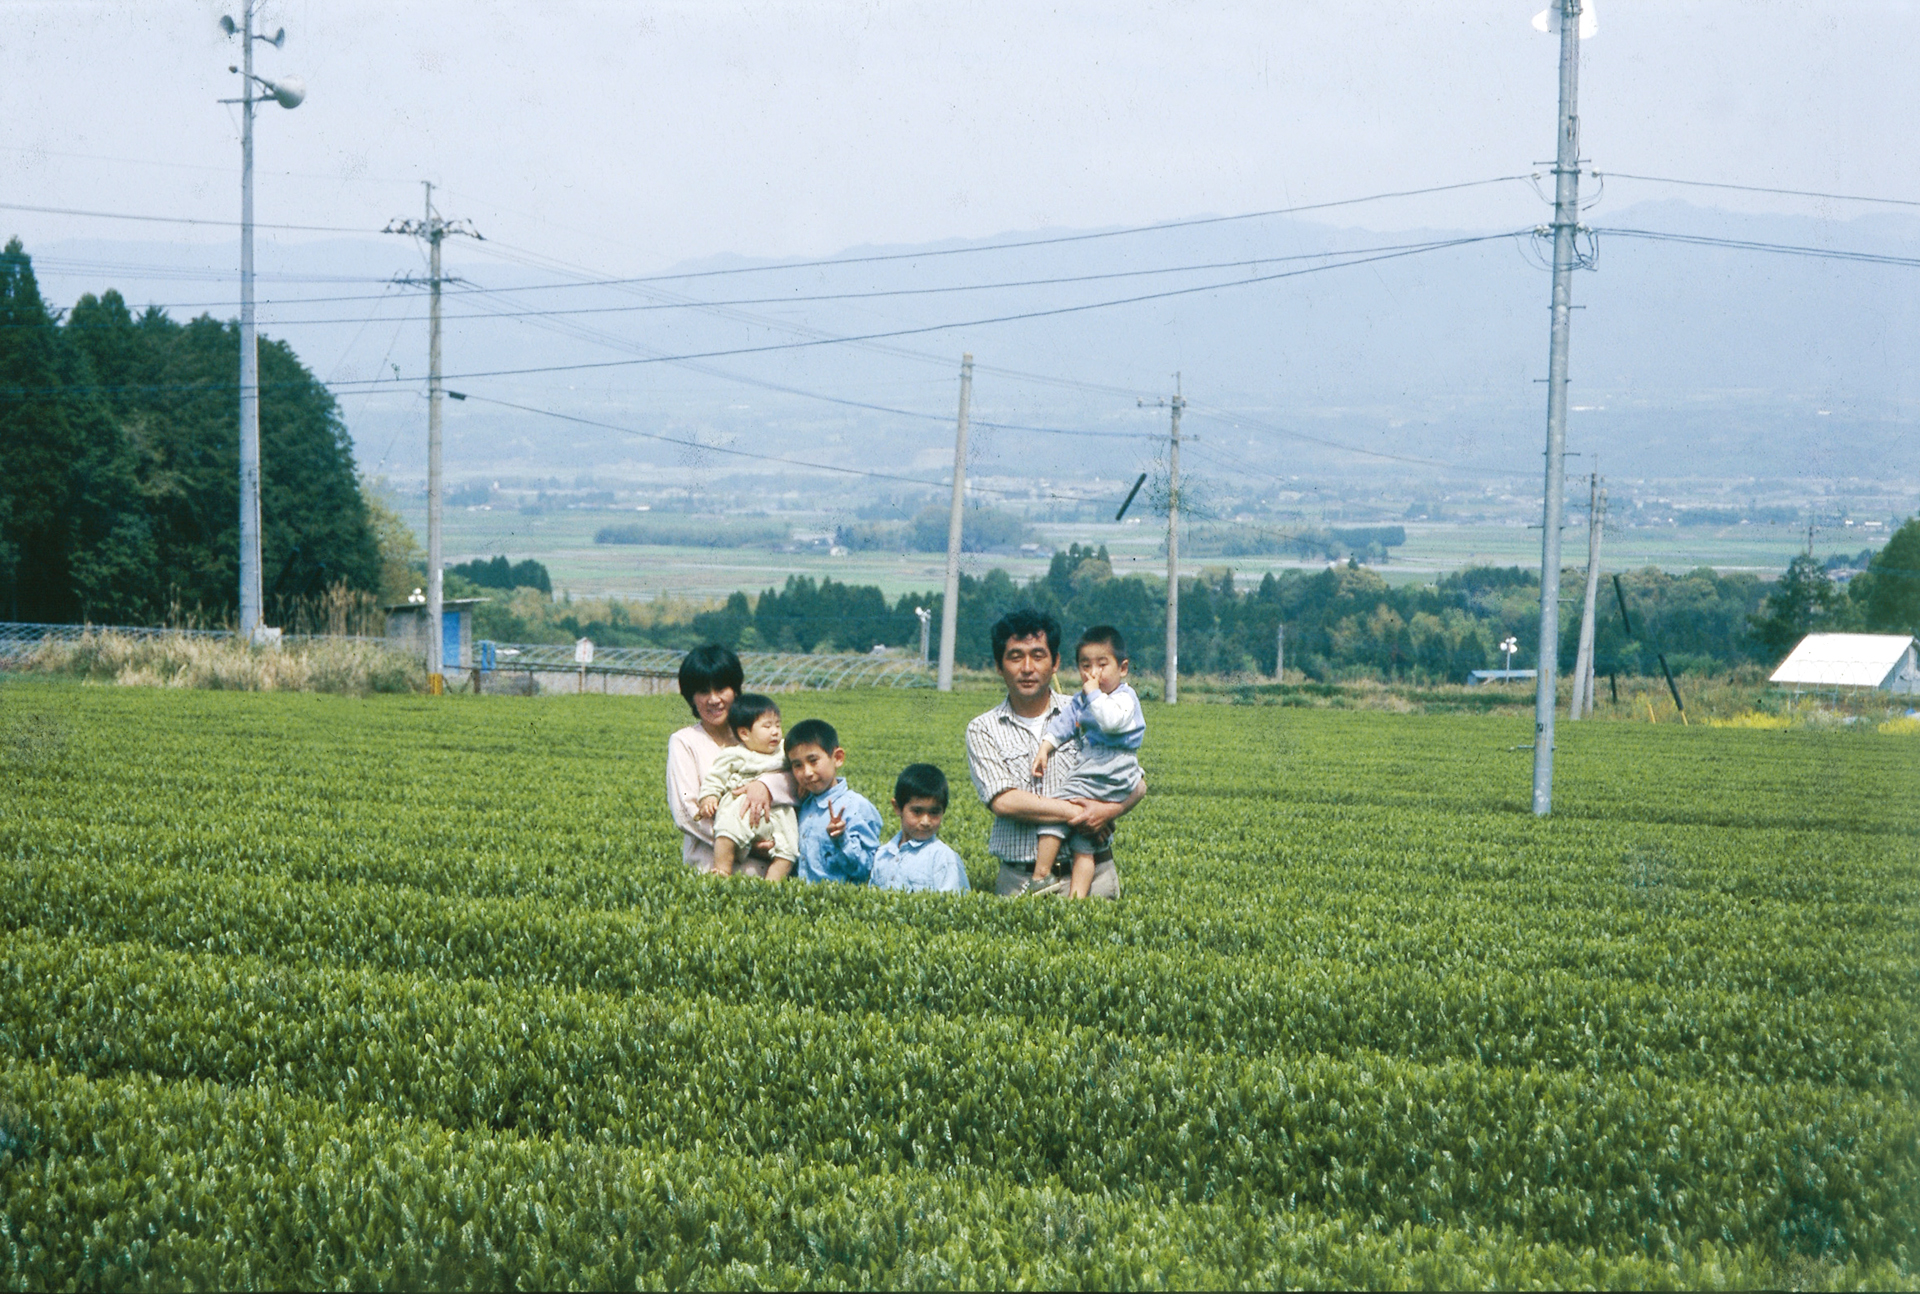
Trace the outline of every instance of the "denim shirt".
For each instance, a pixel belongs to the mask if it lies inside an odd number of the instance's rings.
[[[908,891],[968,892],[970,885],[963,861],[954,850],[936,837],[921,841],[907,840],[902,832],[878,848],[873,861],[870,884],[875,887]]]
[[[842,777],[830,789],[801,801],[797,809],[799,848],[793,877],[804,882],[832,881],[859,884],[867,881],[875,851],[879,844],[882,821],[880,814],[866,798],[850,790]],[[831,810],[837,810],[846,826],[838,841],[827,833]]]

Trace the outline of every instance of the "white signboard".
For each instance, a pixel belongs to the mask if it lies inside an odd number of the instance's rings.
[[[583,666],[592,664],[594,657],[594,643],[589,639],[583,637],[577,641],[574,656],[575,663]]]

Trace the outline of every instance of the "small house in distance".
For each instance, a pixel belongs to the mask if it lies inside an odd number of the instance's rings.
[[[1906,695],[1920,694],[1920,663],[1912,635],[1886,634],[1817,633],[1806,635],[1770,677],[1771,682],[1803,690],[1830,689],[1871,689]]]
[[[473,608],[489,598],[443,599],[442,659],[445,670],[472,669],[474,664]],[[386,607],[386,635],[390,646],[425,658],[427,651],[428,616],[426,603],[422,602],[393,604]]]

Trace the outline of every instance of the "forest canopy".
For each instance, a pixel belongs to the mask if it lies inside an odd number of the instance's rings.
[[[204,315],[182,324],[152,306],[135,316],[117,291],[82,296],[63,320],[42,300],[29,256],[15,238],[0,253],[0,615],[9,620],[146,624],[178,619],[227,620],[236,609],[238,576],[237,325]],[[283,621],[295,606],[337,587],[373,593],[381,586],[381,552],[355,472],[350,440],[332,394],[282,341],[260,339],[263,587],[269,623]]]

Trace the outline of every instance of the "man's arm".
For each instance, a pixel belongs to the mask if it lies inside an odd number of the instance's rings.
[[[1082,818],[1076,821],[1076,825],[1084,825],[1089,832],[1097,835],[1103,832],[1110,831],[1114,822],[1138,804],[1146,793],[1146,785],[1143,779],[1124,801],[1116,802],[1094,801],[1076,801],[1070,802],[1082,807]]]
[[[1080,803],[1048,797],[1016,787],[1001,791],[987,802],[987,807],[994,815],[1036,824],[1047,824],[1051,823],[1076,825],[1084,821],[1087,810]]]

